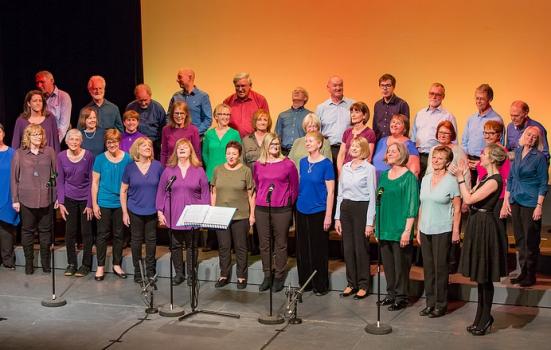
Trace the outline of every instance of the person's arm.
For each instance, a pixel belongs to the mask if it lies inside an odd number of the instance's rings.
[[[415,177],[410,175],[406,173],[407,177],[408,175],[407,181],[404,185],[404,198],[403,203],[407,206],[406,210],[406,214],[407,218],[405,224],[404,230],[401,236],[400,242],[400,246],[404,247],[411,243],[412,236],[412,232],[414,221],[417,216],[419,212],[419,194],[418,181]]]
[[[16,151],[12,160],[11,167],[11,172],[10,176],[11,184],[10,188],[12,197],[12,207],[16,212],[20,213],[19,193],[20,171],[20,158],[19,153],[20,152]]]
[[[275,129],[275,133],[279,136],[282,141],[283,138],[283,127],[282,118],[281,114],[280,114],[277,119]]]
[[[532,218],[536,221],[541,220],[542,216],[542,210],[543,204],[547,190],[548,176],[547,167],[547,163],[544,156],[538,164],[537,171],[537,177],[540,181],[539,180],[538,197],[536,207],[534,210]]]
[[[406,166],[418,179],[420,172],[420,160],[419,156],[411,155],[410,155],[407,162]]]
[[[255,208],[256,194],[253,189],[252,189],[247,190],[247,191],[249,206],[249,222],[250,226],[253,226],[256,220],[255,219]]]
[[[342,166],[343,166],[346,153],[346,145],[345,143],[341,143],[337,157],[337,168],[338,172],[337,176],[340,176],[342,170]]]
[[[342,227],[340,217],[340,209],[343,198],[343,193],[342,195],[343,187],[343,174],[341,173],[338,177],[337,198],[337,200],[335,210],[335,217],[334,215],[335,223],[335,229],[338,235],[342,237]]]
[[[482,186],[477,188],[472,194],[468,191],[463,173],[466,167],[465,163],[461,162],[456,166],[452,164],[450,167],[451,172],[456,176],[464,203],[470,205],[478,202],[486,198],[498,189],[498,183],[494,180],[490,180],[485,182]]]
[[[203,134],[208,130],[211,125],[212,121],[212,109],[210,100],[209,95],[205,93],[202,99],[201,108],[201,123],[199,133]]]
[[[210,189],[207,177],[205,172],[203,168],[197,168],[199,171],[199,184],[201,191],[200,199],[198,204],[209,204],[210,202]]]
[[[69,94],[65,93],[64,95],[59,95],[58,97],[60,101],[60,119],[58,127],[59,137],[59,142],[61,143],[66,134],[70,124],[72,106],[72,102]]]
[[[406,220],[404,232],[402,233],[400,241],[400,247],[404,247],[410,244],[411,238],[411,234],[415,218],[411,217],[410,217],[406,219]]]
[[[129,184],[122,182],[121,181],[120,196],[120,201],[122,210],[123,224],[127,226],[128,228],[130,225],[130,220],[127,205],[127,195]]]
[[[93,171],[93,175],[91,188],[92,202],[94,216],[99,220],[101,217],[101,213],[100,208],[98,204],[98,194],[100,177],[100,173]]]
[[[298,173],[297,168],[292,162],[289,162],[290,166],[289,167],[289,180],[290,190],[291,200],[291,204],[295,203],[298,197],[299,187],[299,177]]]
[[[459,243],[460,239],[460,234],[461,212],[461,197],[457,196],[453,198],[453,214],[452,235],[452,243]]]
[[[325,182],[327,191],[326,208],[325,216],[324,221],[323,227],[324,231],[328,231],[332,221],[332,218],[331,220],[334,198],[334,197],[335,180],[326,180]]]
[[[165,206],[166,188],[169,176],[168,170],[170,169],[166,168],[161,175],[157,189],[156,200],[156,206],[159,223],[163,226],[167,226],[166,218],[164,215]]]
[[[63,167],[60,159],[58,158],[57,165],[56,163],[57,179],[56,183],[57,197],[56,206],[58,207],[61,215],[64,221],[68,221],[67,220],[68,211],[64,205],[65,193],[65,180],[64,167]]]
[[[21,145],[21,139],[24,128],[22,124],[22,117],[17,117],[12,137],[12,140],[11,147],[15,150],[19,149]]]
[[[369,152],[369,157],[367,159],[369,163],[372,163],[372,160],[375,149],[375,142],[368,144]]]
[[[376,208],[376,170],[374,166],[370,166],[369,169],[368,184],[370,196],[366,217],[366,221],[365,236],[368,237],[374,234],[374,224]]]

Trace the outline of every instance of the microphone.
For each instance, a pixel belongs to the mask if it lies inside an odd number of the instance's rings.
[[[376,202],[379,206],[380,204],[381,198],[384,192],[384,187],[379,187],[381,188],[378,188],[376,195]]]
[[[171,188],[173,184],[176,179],[176,176],[174,175],[171,177],[170,177],[165,187],[165,191],[167,192],[171,191]]]
[[[271,183],[268,188],[268,192],[266,201],[267,203],[271,203],[271,199],[273,191],[274,191],[275,185],[272,183]]]
[[[55,187],[56,187],[56,179],[58,175],[58,174],[52,167],[50,170],[50,176],[48,182],[48,186]]]

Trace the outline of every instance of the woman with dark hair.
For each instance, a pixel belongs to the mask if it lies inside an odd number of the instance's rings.
[[[93,216],[91,192],[92,172],[94,161],[94,155],[88,150],[82,148],[82,133],[76,129],[72,129],[67,132],[65,139],[68,149],[59,153],[57,164],[57,200],[56,205],[59,209],[62,217],[66,222],[65,229],[65,237],[68,265],[65,272],[65,276],[72,276],[83,277],[90,273],[92,266],[92,252],[93,238],[91,222]],[[77,256],[75,248],[77,232],[79,225],[84,247],[81,267],[77,270]]]
[[[45,135],[44,141],[47,146],[52,147],[57,154],[60,150],[59,138],[57,124],[54,116],[47,112],[46,107],[47,107],[44,96],[40,90],[31,90],[26,94],[23,107],[24,109],[23,113],[17,118],[14,129],[12,140],[12,149],[18,149],[21,145],[23,134],[26,127],[31,124],[39,125],[44,129]]]
[[[11,181],[10,181],[12,161],[15,151],[4,143],[4,139],[5,135],[4,126],[0,124],[0,210],[0,257],[4,267],[13,270],[15,269],[15,256],[14,252],[15,232],[14,226],[18,226],[20,219],[18,214],[14,209],[12,205],[12,200]]]
[[[539,249],[541,237],[542,213],[542,208],[547,190],[548,176],[546,155],[543,153],[544,145],[541,129],[536,126],[528,126],[519,140],[519,146],[514,152],[514,159],[509,174],[503,208],[501,213],[502,217],[512,215],[516,246],[519,253],[519,260],[521,271],[517,277],[510,280],[514,284],[518,284],[522,287],[528,287],[536,284],[536,270],[539,254]]]
[[[116,129],[107,129],[105,133],[105,143],[107,151],[97,156],[93,166],[93,178],[91,190],[93,210],[95,217],[98,221],[96,245],[98,265],[95,276],[95,281],[103,281],[107,246],[107,240],[112,232],[113,236],[113,273],[120,278],[128,278],[121,266],[122,261],[123,239],[122,212],[120,198],[120,193],[122,178],[126,167],[131,161],[130,156],[119,148],[121,137],[121,133]]]
[[[298,194],[298,175],[295,165],[281,153],[280,139],[274,133],[268,133],[263,139],[260,156],[253,168],[253,174],[256,190],[255,218],[260,240],[260,250],[264,279],[259,288],[260,291],[268,290],[271,286],[270,258],[274,260],[273,266],[275,271],[273,282],[273,291],[278,292],[283,289],[287,259],[287,243],[289,228],[292,221],[292,209]],[[274,248],[273,252],[274,256],[270,255],[270,242],[269,205],[271,209]],[[269,192],[271,197],[270,206],[268,202]]]
[[[311,288],[318,297],[327,294],[329,287],[328,262],[328,250],[329,236],[328,231],[331,224],[334,197],[335,179],[333,164],[320,153],[324,139],[320,132],[308,132],[305,137],[305,145],[309,155],[300,161],[300,176],[299,193],[296,206],[297,210],[296,224],[297,230],[296,242],[297,246],[297,265],[300,286],[304,286],[307,280],[314,270],[318,271],[312,280]]]
[[[146,248],[144,277],[151,279],[156,275],[155,257],[157,232],[157,216],[155,204],[155,200],[158,186],[163,169],[159,161],[154,159],[153,142],[148,137],[142,136],[135,140],[130,149],[130,155],[133,160],[126,168],[123,175],[120,194],[123,224],[130,227],[132,257],[134,268],[134,282],[142,283],[139,263],[142,257],[142,244],[145,243]]]
[[[182,138],[188,139],[192,144],[199,161],[201,160],[201,148],[198,128],[191,123],[191,115],[187,104],[182,101],[175,101],[170,107],[168,112],[167,125],[163,127],[161,141],[161,164],[165,166],[170,156],[174,154],[175,143]]]
[[[373,233],[373,226],[375,214],[375,202],[376,174],[374,166],[369,163],[370,145],[367,139],[362,136],[358,136],[350,141],[348,152],[353,159],[343,165],[339,179],[338,193],[335,216],[335,228],[338,234],[343,238],[344,258],[346,265],[347,286],[340,295],[346,297],[355,294],[354,299],[362,299],[368,296],[370,280],[369,238]]]
[[[467,327],[467,331],[478,336],[487,334],[494,320],[491,313],[494,291],[493,282],[499,282],[500,278],[506,275],[506,251],[504,251],[503,237],[499,232],[496,219],[493,213],[501,192],[502,182],[498,167],[505,161],[507,154],[503,147],[496,144],[490,144],[484,148],[480,158],[481,165],[486,169],[488,176],[474,187],[472,192],[467,190],[463,173],[468,167],[466,163],[462,162],[457,166],[451,165],[450,170],[457,178],[461,194],[464,202],[469,205],[471,210],[465,232],[459,270],[462,274],[478,284],[478,303],[476,315],[472,324]]]
[[[197,204],[209,204],[210,196],[208,180],[192,144],[188,139],[183,138],[176,141],[174,149],[160,178],[156,196],[156,206],[159,223],[172,229],[171,256],[175,271],[175,277],[172,285],[179,285],[185,280],[184,265],[182,250],[185,240],[186,252],[187,272],[190,277],[194,267],[192,263],[192,239],[196,242],[196,235],[191,227],[178,226],[177,222],[186,205]],[[173,176],[175,179],[171,187],[172,207],[170,207],[170,199],[166,187],[168,182]],[[188,286],[192,281],[188,279]]]
[[[447,310],[448,282],[448,253],[452,242],[459,243],[460,237],[461,201],[459,190],[456,179],[448,171],[448,167],[454,158],[451,148],[444,146],[437,146],[431,150],[432,154],[431,160],[433,171],[423,177],[421,185],[417,240],[421,247],[423,259],[425,293],[427,306],[420,312],[420,316],[427,316],[431,318],[444,316]]]
[[[21,242],[23,246],[25,258],[25,274],[33,274],[34,270],[33,264],[34,256],[33,244],[35,230],[39,233],[41,264],[44,272],[50,272],[50,248],[52,232],[53,214],[53,205],[55,198],[55,193],[51,194],[52,189],[48,185],[56,167],[56,154],[53,148],[46,146],[46,139],[45,130],[40,125],[30,124],[24,129],[21,144],[21,148],[17,149],[12,161],[11,174],[12,204],[13,209],[21,214]]]
[[[353,157],[348,153],[351,146],[351,141],[358,136],[362,136],[368,141],[369,147],[369,157],[367,158],[367,162],[371,162],[372,155],[375,147],[376,139],[374,131],[368,127],[367,123],[370,117],[370,112],[368,106],[363,102],[354,102],[350,108],[350,121],[352,126],[343,132],[342,142],[339,151],[337,161],[337,168],[340,175],[340,173],[344,164],[350,162]]]
[[[218,230],[217,235],[219,246],[219,253],[220,275],[215,287],[219,288],[228,284],[231,276],[231,248],[233,243],[237,264],[236,268],[238,289],[244,289],[247,285],[248,272],[247,253],[247,236],[250,228],[255,222],[254,208],[255,204],[254,184],[251,170],[241,163],[242,145],[236,141],[229,141],[226,147],[226,163],[215,168],[211,183],[212,187],[211,200],[211,206],[232,207],[237,209],[228,228],[224,230]]]
[[[378,186],[379,190],[384,190],[381,200],[379,216],[380,233],[378,235],[387,286],[387,297],[381,301],[381,305],[389,305],[388,311],[396,311],[408,306],[408,293],[409,275],[412,259],[413,223],[418,214],[419,200],[418,180],[408,167],[408,150],[403,142],[394,142],[387,147],[384,161],[391,167],[380,175]]]
[[[85,107],[80,112],[78,123],[79,127],[83,136],[83,140],[81,145],[83,149],[89,150],[95,157],[105,152],[105,139],[104,141],[105,130],[99,127],[99,120],[96,111],[90,107]]]

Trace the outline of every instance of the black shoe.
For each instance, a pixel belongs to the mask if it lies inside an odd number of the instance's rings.
[[[7,264],[9,265],[4,264],[4,266],[5,268],[10,270],[14,270],[16,269],[14,265]]]
[[[216,282],[215,287],[216,288],[221,288],[225,286],[229,283],[228,278],[221,278]]]
[[[114,270],[113,269],[113,273],[118,277],[122,279],[126,279],[127,277],[126,273],[124,271],[120,273],[119,273]]]
[[[270,277],[264,277],[264,279],[262,283],[259,287],[259,291],[262,292],[267,290],[270,289],[271,284],[271,280]]]
[[[419,312],[419,316],[428,316],[434,311],[434,307],[427,306],[422,310]]]
[[[447,309],[445,308],[436,308],[427,316],[430,318],[436,318],[444,316],[447,312]]]
[[[524,280],[525,278],[526,280],[526,275],[521,274],[517,276],[518,277],[512,278],[510,280],[511,284],[518,284]]]
[[[340,296],[343,297],[347,297],[351,295],[356,293],[359,290],[356,288],[352,288],[354,287],[347,286],[344,291],[340,293]],[[349,290],[347,293],[346,289],[350,289]]]
[[[43,266],[42,269],[44,273],[51,273],[51,268],[47,266]]]
[[[368,294],[367,290],[360,288],[356,294],[354,295],[353,299],[358,300],[360,300],[365,298],[369,295]],[[359,295],[359,291],[364,291],[364,293],[363,295]]]
[[[274,281],[273,288],[273,292],[280,292],[284,287],[284,281],[283,279],[275,278]]]
[[[473,330],[476,329],[476,325],[474,323],[466,327],[466,330],[470,333],[472,333]]]
[[[185,278],[185,277],[181,275],[177,275],[173,278],[172,282],[172,286],[177,286],[184,282]]]
[[[75,275],[75,274],[77,270],[75,265],[69,264],[66,269],[64,273],[64,276],[71,276]]]
[[[389,297],[385,297],[384,299],[379,302],[377,302],[378,304],[383,306],[390,305],[394,304],[395,303],[395,299]]]
[[[396,302],[388,307],[388,310],[391,311],[397,311],[405,308],[408,306],[408,302],[404,300],[405,301],[402,301]]]
[[[240,280],[238,278],[237,285],[237,289],[245,289],[247,286],[247,281],[246,279]]]
[[[135,273],[133,280],[134,278],[134,282],[141,285],[143,281],[142,277],[140,275],[136,275]]]
[[[529,287],[535,285],[536,281],[536,279],[534,278],[530,278],[528,277],[519,282],[519,286],[525,288],[525,287]]]
[[[90,267],[89,267],[85,265],[81,265],[81,266],[76,272],[74,275],[76,277],[84,277],[88,275],[91,271]]]
[[[100,275],[102,276],[95,275],[94,279],[97,281],[103,281],[105,276],[106,275]]]
[[[493,317],[491,315],[490,318],[486,324],[482,327],[481,328],[477,327],[476,327],[470,332],[475,336],[481,336],[485,335],[491,331],[491,327],[494,321]]]
[[[32,265],[25,265],[25,274],[30,275],[32,275],[34,272],[34,266]]]

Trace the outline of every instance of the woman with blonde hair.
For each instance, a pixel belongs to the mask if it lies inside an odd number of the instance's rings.
[[[162,128],[161,145],[161,164],[165,166],[170,156],[174,154],[175,143],[180,139],[185,138],[189,140],[192,144],[196,155],[200,160],[201,154],[201,150],[199,132],[196,126],[191,123],[192,120],[188,105],[182,101],[175,101],[170,107],[167,118],[168,124]]]
[[[191,227],[177,226],[178,220],[186,205],[195,204],[210,204],[210,194],[208,180],[191,142],[187,139],[181,138],[175,142],[174,149],[161,176],[156,195],[156,207],[159,223],[172,229],[171,256],[175,271],[175,277],[172,285],[180,285],[185,279],[184,265],[182,249],[185,240],[186,250],[187,272],[190,277],[194,266],[192,259],[192,240],[197,238]],[[172,182],[171,189],[167,189],[168,181]],[[171,204],[169,190],[173,199]],[[192,280],[188,279],[189,286]]]
[[[300,160],[308,155],[305,144],[305,136],[295,140],[292,146],[288,157],[294,162],[300,174]],[[308,113],[304,118],[302,124],[303,129],[305,133],[319,131],[321,130],[321,122],[318,116],[313,113]],[[331,148],[329,142],[324,142],[320,151],[323,156],[331,161],[337,161],[332,159]]]
[[[273,278],[273,291],[277,292],[283,289],[287,259],[287,240],[289,228],[292,222],[292,209],[298,194],[298,175],[295,165],[286,157],[282,155],[280,139],[273,133],[268,133],[264,138],[259,159],[253,165],[253,177],[256,188],[256,197],[255,216],[260,242],[260,251],[264,275],[264,279],[258,290],[264,291],[272,287],[272,276]],[[274,241],[274,277],[269,269],[272,257],[270,251],[270,240],[269,211],[270,207]]]
[[[38,230],[40,245],[40,253],[43,272],[50,272],[50,248],[52,232],[54,196],[51,195],[51,189],[48,185],[51,181],[51,176],[55,173],[56,165],[56,154],[53,148],[47,146],[46,134],[44,129],[40,125],[30,124],[23,131],[21,143],[21,148],[17,149],[12,160],[11,174],[12,208],[21,215],[21,240],[25,257],[25,274],[32,274],[34,270],[33,264],[34,256],[34,233]]]
[[[121,203],[123,219],[123,224],[130,227],[132,256],[134,268],[134,280],[137,284],[142,282],[139,262],[142,256],[142,244],[145,243],[146,249],[144,278],[153,278],[156,273],[155,259],[157,226],[157,214],[155,204],[155,200],[158,186],[163,169],[160,162],[154,159],[153,142],[148,138],[143,136],[136,139],[130,149],[130,154],[133,160],[126,168],[122,177],[121,190]]]

